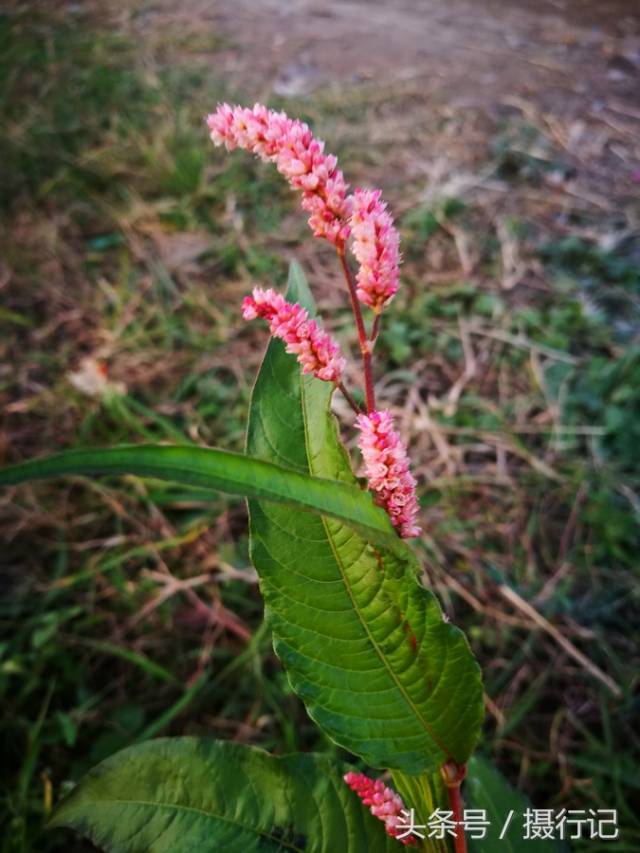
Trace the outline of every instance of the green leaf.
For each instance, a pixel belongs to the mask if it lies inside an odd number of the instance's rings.
[[[326,479],[313,478],[299,471],[290,470],[269,462],[217,449],[189,446],[149,445],[134,445],[102,449],[72,450],[22,463],[0,470],[0,486],[61,475],[76,474],[131,474],[153,477],[207,488],[233,494],[280,502],[333,516],[358,529],[374,541],[386,542],[393,548],[401,545],[384,511],[374,504],[370,494],[351,483],[332,482]]]
[[[398,842],[387,835],[382,822],[373,817],[341,779],[343,769],[327,757],[316,755],[271,756],[259,749],[228,742],[186,737],[156,740],[118,752],[88,773],[58,807],[50,824],[74,828],[103,849],[117,853],[242,853],[278,851],[304,851],[310,853],[390,853],[399,848]]]
[[[436,598],[417,581],[418,566],[412,551],[400,539],[394,551],[367,540],[335,519],[299,513],[274,505],[250,499],[251,553],[261,584],[274,637],[274,646],[286,669],[293,688],[304,701],[310,715],[334,742],[362,757],[372,767],[397,769],[412,774],[434,771],[448,758],[466,762],[476,743],[483,715],[482,690],[479,670],[462,632],[444,621]],[[252,397],[248,434],[248,454],[306,473],[352,485],[356,483],[330,411],[331,385],[301,374],[295,358],[287,354],[281,341],[270,342]],[[311,307],[312,301],[299,267],[291,267],[288,297]]]
[[[401,796],[407,809],[414,809],[416,824],[424,824],[437,809],[449,810],[448,795],[439,771],[435,773],[409,776],[397,770],[391,772],[393,787]],[[450,839],[428,838],[428,831],[420,830],[427,836],[422,842],[421,850],[425,853],[447,853],[451,850]]]
[[[523,823],[526,810],[532,806],[525,796],[512,787],[502,774],[487,759],[475,754],[469,762],[466,780],[464,784],[463,793],[465,808],[485,810],[489,825],[486,838],[474,840],[467,835],[470,853],[520,853],[526,853],[532,849],[549,853],[560,853],[567,848],[561,841],[549,839],[524,839]],[[500,835],[510,813],[512,818],[502,840]]]

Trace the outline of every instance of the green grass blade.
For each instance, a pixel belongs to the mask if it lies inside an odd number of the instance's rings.
[[[168,708],[156,719],[145,728],[135,739],[138,744],[154,737],[165,729],[175,718],[186,710],[197,697],[208,681],[210,675],[209,671],[204,671],[193,684],[186,689],[181,697]]]
[[[84,646],[106,655],[112,655],[128,662],[150,677],[154,678],[169,684],[176,684],[178,680],[169,670],[150,659],[145,655],[127,648],[105,640],[96,640],[80,637],[75,641]]]

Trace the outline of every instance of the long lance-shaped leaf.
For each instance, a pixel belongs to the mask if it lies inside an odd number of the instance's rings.
[[[187,737],[155,740],[116,753],[85,776],[54,812],[52,825],[73,827],[106,851],[117,853],[215,853],[275,853],[279,851],[304,851],[310,853],[390,853],[401,848],[398,842],[386,834],[383,823],[372,816],[341,779],[343,767],[321,755],[292,755],[277,759],[258,749],[233,743]]]
[[[237,495],[284,503],[306,510],[311,510],[341,519],[375,541],[385,542],[392,548],[401,544],[384,511],[374,504],[370,494],[354,485],[315,477],[265,461],[217,449],[188,446],[138,445],[101,449],[73,450],[22,463],[0,470],[0,485],[11,485],[31,480],[71,474],[132,474],[169,480]]]
[[[410,774],[435,771],[445,760],[466,761],[477,741],[483,713],[481,675],[462,632],[444,620],[436,598],[418,583],[416,558],[404,542],[395,552],[377,546],[336,520],[289,511],[273,504],[250,500],[251,556],[259,575],[273,631],[275,649],[287,669],[292,686],[305,703],[310,715],[336,743],[363,757],[371,766],[397,769]],[[332,388],[328,384],[300,374],[296,361],[277,340],[270,343],[252,397],[248,435],[248,453],[305,473],[353,484],[354,478],[329,409]],[[292,268],[288,297],[311,307],[308,289],[298,267]]]

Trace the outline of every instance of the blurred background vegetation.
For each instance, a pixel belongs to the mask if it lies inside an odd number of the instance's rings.
[[[638,754],[638,554],[640,542],[640,273],[638,108],[595,118],[576,145],[575,115],[550,115],[522,98],[492,111],[436,103],[414,79],[387,86],[365,79],[349,87],[326,85],[309,96],[292,86],[268,93],[269,103],[305,119],[339,156],[349,181],[382,186],[403,233],[403,288],[387,314],[377,353],[378,394],[402,423],[419,478],[425,536],[418,545],[427,583],[436,589],[450,618],[466,630],[485,672],[487,719],[482,749],[541,808],[618,808],[622,833],[619,843],[582,842],[585,849],[637,850]],[[212,150],[202,118],[221,98],[251,102],[266,92],[222,71],[233,46],[222,31],[135,30],[136,16],[76,3],[5,4],[0,12],[0,245],[0,458],[6,463],[61,448],[147,441],[193,441],[241,451],[250,387],[266,341],[264,330],[243,324],[238,305],[253,284],[283,284],[289,259],[296,256],[306,269],[323,312],[347,346],[355,340],[332,252],[309,238],[295,199],[276,173],[245,156]],[[52,806],[86,770],[121,747],[161,734],[206,734],[260,745],[272,751],[337,750],[312,726],[274,657],[247,548],[246,512],[242,502],[132,478],[93,481],[72,478],[12,490],[0,495],[0,673],[1,851],[88,851],[91,845],[44,826]]]

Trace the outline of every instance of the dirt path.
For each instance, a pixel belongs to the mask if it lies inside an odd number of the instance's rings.
[[[542,107],[576,114],[601,107],[601,101],[612,98],[624,105],[640,108],[640,5],[624,0],[597,3],[580,0],[544,0],[537,2],[502,0],[389,0],[238,0],[229,2],[159,0],[140,16],[139,26],[159,25],[184,32],[210,29],[229,38],[229,48],[221,54],[225,73],[243,82],[262,81],[262,87],[283,95],[306,95],[328,84],[348,84],[372,80],[385,84],[419,78],[426,91],[455,105],[488,107],[507,94],[535,95]]]
[[[365,83],[388,121],[400,127],[394,153],[395,172],[408,176],[404,163],[435,149],[432,133],[442,116],[453,117],[467,144],[479,150],[493,132],[470,127],[473,121],[498,122],[507,111],[516,110],[530,124],[544,129],[578,170],[584,193],[599,192],[618,199],[636,195],[640,184],[640,2],[629,0],[407,0],[180,0],[145,0],[137,6],[126,5],[129,25],[146,44],[163,44],[163,54],[182,62],[212,64],[231,92],[249,92],[252,100],[267,100],[273,95],[316,98],[328,89],[334,99]],[[371,119],[366,132],[371,136],[379,130]]]

